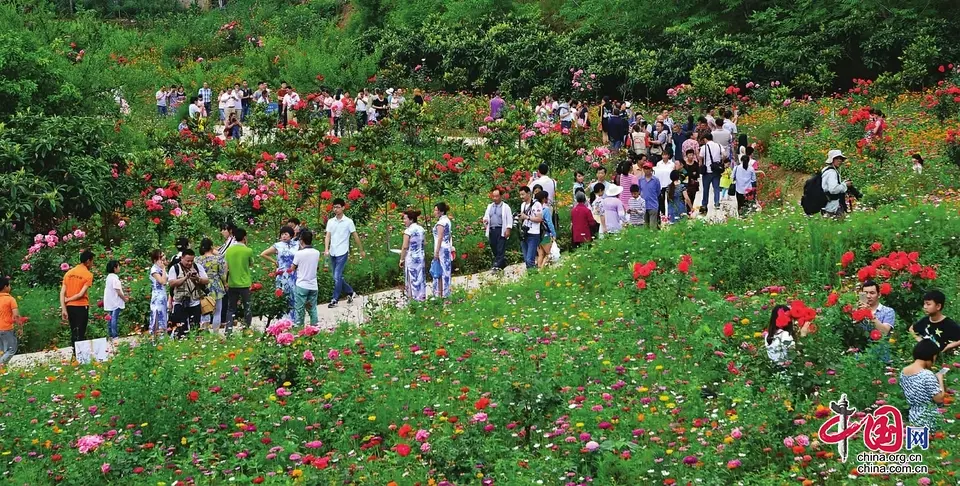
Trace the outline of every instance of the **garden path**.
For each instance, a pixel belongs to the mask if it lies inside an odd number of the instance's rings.
[[[405,303],[402,288],[397,288],[358,297],[352,304],[347,304],[344,299],[337,308],[329,309],[326,302],[319,303],[317,311],[319,326],[325,329],[332,329],[342,322],[361,324],[366,321],[371,311],[383,306],[393,306],[402,307]],[[45,365],[70,365],[73,358],[73,347],[66,347],[47,351],[15,355],[8,365],[12,368],[24,368]],[[482,286],[516,280],[526,273],[522,264],[508,266],[501,275],[494,275],[487,272],[453,277],[453,288],[463,287],[468,290],[475,290]],[[147,337],[135,335],[120,338],[117,342],[134,344],[138,342],[146,342]],[[257,318],[253,321],[252,328],[262,332],[268,324],[266,320]]]

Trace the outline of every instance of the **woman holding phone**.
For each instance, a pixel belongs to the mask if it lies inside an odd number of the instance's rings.
[[[930,431],[934,431],[941,420],[937,405],[943,403],[945,395],[944,376],[949,369],[945,367],[936,373],[932,371],[935,359],[940,350],[939,346],[929,338],[918,341],[913,350],[914,362],[903,369],[900,375],[900,384],[909,405],[909,424],[918,427],[929,427]]]

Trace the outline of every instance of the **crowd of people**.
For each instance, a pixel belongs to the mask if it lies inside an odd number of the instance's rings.
[[[359,130],[364,126],[381,120],[407,102],[403,89],[362,89],[354,96],[342,89],[333,90],[325,89],[302,97],[294,87],[283,81],[275,92],[271,89],[268,82],[261,82],[254,88],[245,80],[220,90],[216,97],[208,83],[204,83],[195,96],[190,96],[187,114],[182,118],[178,128],[182,130],[189,127],[191,123],[202,124],[216,113],[216,120],[224,126],[224,136],[228,139],[241,137],[243,127],[254,105],[262,106],[266,114],[276,114],[278,126],[284,127],[297,122],[298,115],[329,120],[331,133],[337,137]],[[183,86],[161,86],[156,93],[157,112],[159,116],[166,116],[177,111],[187,99]],[[412,102],[422,107],[426,99],[419,89],[413,89]],[[215,100],[218,110],[212,110]]]

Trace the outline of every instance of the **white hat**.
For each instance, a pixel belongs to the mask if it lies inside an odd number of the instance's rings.
[[[392,88],[388,88],[386,91],[386,92],[388,95],[393,93],[394,91],[394,89]]]
[[[623,189],[621,186],[610,183],[606,188],[604,193],[604,197],[617,197],[621,194]]]
[[[629,101],[625,102],[625,108],[629,108],[631,107],[631,103]]]
[[[848,158],[843,154],[841,150],[834,149],[828,152],[826,162],[825,160],[825,165],[831,164],[835,158],[841,158],[845,160]]]

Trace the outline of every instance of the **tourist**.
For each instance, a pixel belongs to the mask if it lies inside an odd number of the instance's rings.
[[[589,195],[592,195],[595,187],[598,183],[606,185],[607,183],[606,179],[607,169],[602,165],[596,168],[596,179],[589,184],[585,190]]]
[[[339,137],[343,135],[343,124],[342,120],[344,108],[344,102],[340,99],[334,99],[331,105],[330,111],[330,115],[332,119],[333,135]]]
[[[236,229],[233,223],[226,221],[219,224],[220,232],[224,239],[224,243],[217,250],[220,255],[224,255],[231,245],[237,244],[233,234]]]
[[[375,89],[375,96],[371,103],[373,109],[376,115],[374,120],[377,121],[384,119],[386,117],[388,109],[388,102],[384,97],[384,93],[379,89]]]
[[[670,174],[677,168],[675,163],[672,159],[672,155],[670,150],[666,150],[660,154],[660,158],[654,167],[654,175],[658,180],[660,184],[661,190],[658,201],[659,213],[661,216],[666,215],[667,199],[667,190],[671,183]]]
[[[179,124],[177,130],[178,132],[182,132],[186,130],[189,130],[189,119],[188,117],[184,117]],[[195,105],[191,105],[191,109],[193,106]]]
[[[821,187],[827,197],[827,203],[821,213],[826,216],[837,219],[843,219],[846,205],[842,201],[845,197],[848,190],[849,180],[842,180],[840,175],[839,168],[847,158],[842,153],[840,150],[829,150],[824,166],[825,166],[821,171]]]
[[[252,285],[252,281],[250,269],[253,263],[253,250],[246,245],[246,230],[242,228],[233,229],[234,242],[227,250],[224,256],[227,266],[227,290],[228,306],[227,319],[224,324],[227,336],[231,335],[234,324],[238,303],[242,300],[245,314],[244,319],[245,328],[249,328],[252,322],[252,309],[250,303],[250,289]]]
[[[188,108],[188,116],[189,120],[194,121],[198,121],[203,115],[204,110],[203,107],[202,102],[199,97],[195,97],[191,99],[190,104]]]
[[[242,98],[243,94],[239,83],[234,83],[233,88],[230,92],[230,99],[226,113],[226,119],[229,120],[232,114],[240,118],[242,111]]]
[[[195,252],[191,249],[185,249],[182,253],[180,261],[169,269],[169,284],[172,290],[173,311],[170,316],[170,323],[174,325],[174,335],[179,338],[183,337],[193,328],[199,326],[201,314],[201,300],[205,295],[209,279],[204,268],[195,262]]]
[[[598,224],[595,232],[592,232],[596,237],[603,238],[606,232],[605,215],[605,211],[603,205],[603,195],[608,184],[598,182],[592,185],[593,190],[591,194],[590,206],[594,219]]]
[[[607,123],[607,133],[609,138],[610,148],[612,151],[617,152],[623,147],[629,129],[627,120],[624,118],[625,113],[621,111],[617,111],[616,114],[608,118]]]
[[[542,99],[535,112],[537,118],[537,122],[542,123],[549,123],[550,119],[550,108],[547,101],[547,98]]]
[[[555,199],[556,189],[556,181],[549,177],[549,166],[545,163],[540,163],[532,175],[530,180],[527,185],[531,190],[536,185],[540,185],[543,190],[548,193],[548,201],[551,205]]]
[[[940,354],[960,346],[960,326],[953,320],[943,314],[946,298],[943,292],[934,289],[926,292],[923,297],[923,310],[926,315],[908,329],[917,341],[926,338],[932,339],[940,348]]]
[[[619,197],[625,211],[629,208],[630,200],[631,196],[630,191],[630,187],[638,182],[639,178],[637,168],[631,160],[625,159],[620,162],[617,167],[616,184],[620,186],[622,190]]]
[[[670,150],[670,132],[662,120],[657,120],[654,131],[650,139],[650,157],[652,161],[659,161],[664,153]]]
[[[202,238],[199,250],[201,255],[197,260],[199,266],[205,270],[209,280],[207,297],[212,297],[214,301],[212,312],[205,312],[202,308],[200,323],[202,328],[209,328],[215,332],[219,330],[224,316],[224,299],[226,295],[227,273],[226,262],[223,256],[216,251],[210,238]]]
[[[403,233],[403,239],[399,267],[404,270],[405,284],[405,294],[408,299],[419,301],[424,301],[426,297],[425,268],[425,253],[424,249],[425,229],[417,223],[421,212],[410,209],[402,213],[402,221],[406,228]]]
[[[295,322],[299,326],[304,326],[306,317],[305,313],[310,315],[310,325],[315,326],[319,324],[317,312],[318,291],[319,289],[317,275],[320,259],[320,252],[313,247],[313,232],[305,228],[300,234],[300,243],[302,247],[295,253],[291,269],[296,278],[294,294],[295,298],[294,314],[296,318]]]
[[[672,170],[669,175],[669,183],[665,191],[665,201],[668,207],[668,218],[671,223],[675,223],[679,221],[683,215],[687,214],[687,207],[684,200],[686,194],[685,187],[681,180],[681,175],[679,170]]]
[[[582,191],[575,193],[575,204],[571,211],[572,244],[575,249],[584,243],[588,243],[592,241],[595,228],[600,227],[592,213],[590,208],[586,205],[586,194]]]
[[[585,184],[584,186],[585,177],[584,173],[580,170],[576,170],[575,173],[573,187],[573,191],[574,197],[577,192],[581,192],[585,191]]]
[[[941,416],[937,406],[945,402],[946,392],[944,378],[948,368],[944,367],[937,373],[931,371],[934,367],[934,362],[941,350],[933,340],[927,339],[920,339],[913,348],[913,363],[902,369],[899,378],[901,388],[909,405],[908,424],[915,427],[925,427],[932,431],[936,430],[941,421]]]
[[[489,106],[490,112],[489,116],[494,120],[500,120],[503,116],[503,110],[505,102],[501,96],[500,92],[496,92],[491,100],[490,99]]]
[[[543,217],[541,204],[533,200],[530,188],[526,186],[521,186],[519,190],[521,195],[522,202],[518,216],[518,220],[521,226],[521,252],[524,258],[525,265],[527,269],[533,269],[536,265],[537,249],[540,243]]]
[[[734,113],[728,109],[723,111],[723,120],[721,125],[721,129],[727,132],[730,136],[730,140],[726,148],[729,154],[736,154],[738,150],[737,142],[738,130]]]
[[[455,250],[452,241],[452,224],[447,215],[449,208],[445,202],[439,202],[434,207],[434,216],[437,220],[432,230],[434,241],[434,262],[439,262],[440,275],[433,275],[433,293],[435,297],[446,298],[450,296],[453,259],[455,254]]]
[[[713,136],[712,132],[707,132],[701,142],[699,157],[702,164],[701,170],[702,178],[702,198],[700,212],[702,215],[706,215],[709,207],[708,203],[710,190],[713,189],[713,194],[714,206],[716,210],[720,210],[720,179],[725,167],[723,160],[723,149],[721,145],[713,141]]]
[[[253,90],[249,86],[247,80],[243,80],[240,90],[241,111],[240,116],[240,120],[246,120],[250,110],[251,102],[253,99]]]
[[[692,216],[696,195],[700,189],[700,174],[702,170],[694,149],[690,148],[685,150],[685,154],[681,170],[682,179],[685,183],[686,190],[684,197],[688,210],[688,214]]]
[[[77,341],[84,341],[89,318],[89,302],[88,291],[93,283],[93,276],[91,272],[94,255],[90,250],[84,250],[80,256],[80,263],[68,271],[64,276],[60,294],[61,317],[69,322],[71,334],[71,344],[75,345]]]
[[[616,184],[611,184],[606,187],[603,196],[602,205],[604,212],[605,232],[611,234],[618,233],[622,227],[622,224],[627,221],[625,208],[620,198],[623,188]]]
[[[17,301],[11,294],[11,284],[10,277],[0,276],[0,365],[6,365],[13,357],[17,353],[18,341],[14,328],[14,324],[21,319],[20,318]]]
[[[188,238],[182,236],[175,239],[175,248],[177,249],[177,253],[170,259],[171,266],[175,265],[179,262],[182,255],[185,250],[190,248],[190,243]]]
[[[509,239],[511,230],[513,226],[513,218],[511,209],[508,204],[502,201],[502,195],[499,188],[493,188],[490,193],[491,203],[487,206],[482,220],[485,226],[485,231],[493,256],[493,264],[490,272],[501,271],[506,268],[505,252],[506,244]]]
[[[640,187],[638,183],[635,183],[630,185],[630,194],[631,196],[628,202],[627,212],[628,216],[628,224],[635,226],[641,226],[644,224],[645,214],[645,203],[640,193]]]
[[[295,322],[298,318],[294,311],[295,307],[296,284],[297,278],[292,267],[295,255],[300,247],[294,239],[295,235],[294,229],[286,225],[280,228],[278,241],[261,253],[260,257],[272,263],[275,268],[275,288],[282,291],[288,303],[288,311],[286,317]]]
[[[367,124],[367,114],[369,103],[369,95],[366,89],[364,89],[358,93],[355,101],[356,105],[356,121],[357,131],[362,130]]]
[[[640,124],[635,124],[629,137],[630,145],[630,155],[632,160],[636,163],[641,163],[639,160],[640,156],[646,156],[650,149],[650,144],[649,135]]]
[[[168,89],[164,86],[160,86],[159,90],[155,94],[157,111],[158,115],[162,116],[166,116],[168,112],[167,106],[169,93]]]
[[[413,92],[414,95],[413,100],[416,105],[422,110],[425,104],[425,100],[421,90],[419,88],[415,88]],[[499,113],[500,117],[502,117],[502,104]],[[498,119],[498,117],[494,117],[494,119]]]
[[[795,347],[796,335],[794,320],[790,314],[790,307],[783,305],[777,305],[772,311],[765,337],[765,341],[768,357],[778,366],[786,366],[789,362],[789,350]],[[801,337],[806,337],[810,331],[811,322],[805,322],[799,331]]]
[[[116,340],[119,336],[119,316],[129,298],[123,291],[120,279],[116,273],[119,267],[119,261],[115,260],[110,260],[107,264],[106,269],[107,275],[105,284],[103,302],[103,309],[109,315],[108,330],[108,337],[112,340]]]
[[[364,259],[366,255],[352,219],[344,215],[345,200],[338,198],[333,200],[332,206],[335,216],[327,221],[325,236],[325,246],[324,257],[329,256],[333,273],[333,281],[334,285],[332,297],[327,308],[335,308],[338,304],[341,295],[346,295],[348,304],[352,303],[356,295],[352,287],[348,284],[343,276],[348,258],[350,247],[350,237],[352,236],[359,249],[360,257]]]
[[[198,91],[198,99],[203,103],[205,116],[209,116],[210,111],[211,113],[212,91],[207,82],[204,82],[202,86]]]
[[[292,241],[299,241],[300,234],[303,230],[308,229],[304,226],[301,226],[302,222],[299,218],[295,217],[290,217],[287,221],[286,226],[294,231],[294,236]]]
[[[168,301],[167,287],[168,281],[166,269],[167,267],[167,260],[161,249],[155,249],[150,254],[152,265],[149,272],[149,277],[151,285],[150,315],[148,332],[151,336],[153,344],[156,344],[157,337],[166,333],[167,329],[168,315]]]
[[[224,90],[219,94],[218,100],[219,120],[226,123],[228,110],[232,109],[232,103],[233,92],[229,88]]]
[[[677,127],[672,127],[675,160],[678,162],[682,162],[687,148],[694,148],[687,142],[698,143],[691,138],[695,131],[695,125],[692,115],[690,115],[685,123]],[[687,147],[683,147],[686,143]]]
[[[557,234],[555,226],[553,222],[553,209],[548,200],[546,191],[541,191],[535,195],[535,200],[541,204],[544,226],[540,229],[544,229],[538,249],[537,265],[538,269],[542,269],[550,258],[553,244],[556,242]]]
[[[581,129],[585,129],[589,128],[590,124],[589,115],[589,108],[586,102],[578,102],[576,111],[577,115],[577,121],[578,125]]]
[[[924,159],[922,157],[920,153],[914,153],[911,157],[913,164],[912,169],[916,174],[921,175],[923,170],[924,163]]]
[[[738,211],[742,217],[745,213],[747,208],[747,192],[755,188],[756,182],[756,171],[750,164],[750,157],[742,154],[740,162],[733,170],[732,177],[735,187]]]
[[[568,98],[568,99],[559,104],[558,115],[562,129],[570,130],[572,127],[574,119],[574,113],[572,107],[573,102],[572,98]]]
[[[286,82],[281,80],[280,87],[277,92],[277,101],[279,105],[278,118],[278,126],[286,127],[288,113],[284,101],[286,96],[290,91]]]
[[[286,94],[283,98],[284,112],[286,116],[283,122],[283,126],[285,127],[292,122],[296,123],[296,108],[298,110],[301,99],[299,95],[293,87],[289,87]]]
[[[661,190],[660,180],[653,176],[653,166],[649,161],[643,164],[643,170],[644,176],[638,182],[640,193],[644,200],[645,211],[644,224],[651,230],[659,230],[660,224],[659,202]]]
[[[242,127],[236,112],[231,112],[226,123],[223,132],[225,139],[229,140],[231,139],[240,140],[242,133]]]

